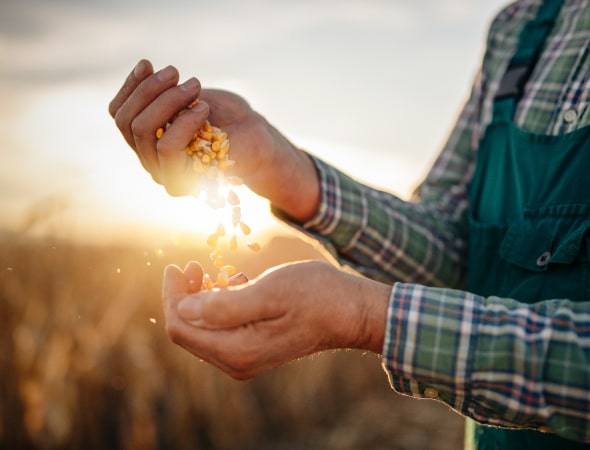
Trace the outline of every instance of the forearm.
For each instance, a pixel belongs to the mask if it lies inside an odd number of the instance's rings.
[[[460,291],[424,287],[410,284],[398,284],[393,288],[384,347],[384,366],[389,374],[392,385],[398,392],[418,397],[438,398],[463,414],[483,423],[502,426],[543,428],[567,438],[578,440],[590,440],[590,430],[587,419],[590,412],[590,352],[588,323],[590,319],[590,303],[564,300],[549,300],[530,305],[508,299],[484,298]]]

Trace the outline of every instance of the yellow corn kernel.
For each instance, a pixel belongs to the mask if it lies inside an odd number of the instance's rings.
[[[208,120],[206,120],[202,126],[202,130],[210,132],[213,132],[213,128]]]
[[[200,173],[204,172],[205,169],[201,161],[197,158],[196,158],[194,159],[193,160],[193,170],[198,173]]]
[[[214,233],[207,238],[207,244],[212,247],[217,247],[218,239],[218,238],[217,234]]]
[[[216,283],[217,287],[223,287],[227,286],[229,282],[229,278],[227,274],[223,272],[219,272],[217,276],[217,281]]]
[[[213,135],[211,131],[201,130],[199,132],[199,136],[203,139],[209,141],[211,141],[213,137]]]
[[[197,98],[187,107],[190,108],[191,108],[197,105],[198,103],[199,105],[199,99]]]
[[[241,207],[239,206],[234,206],[232,209],[232,223],[234,227],[238,225],[238,224],[241,219]]]
[[[214,140],[211,144],[211,146],[212,150],[217,152],[218,151],[220,150],[221,144],[219,141]]]
[[[242,232],[244,235],[248,235],[251,233],[251,229],[247,224],[242,221],[240,221],[239,224],[240,227]]]
[[[226,234],[224,225],[220,223],[221,224],[218,224],[216,229],[216,233],[219,237],[223,237]]]
[[[229,248],[232,252],[233,251],[237,250],[238,245],[236,236],[234,233],[231,238],[229,244]]]
[[[224,161],[226,158],[227,152],[223,151],[224,150],[220,150],[217,152],[216,159],[219,161]]]
[[[205,289],[209,290],[214,288],[215,287],[214,283],[209,274],[204,274],[203,279],[203,289]]]
[[[224,259],[222,255],[218,255],[215,259],[213,263],[215,267],[219,268],[218,269],[224,266],[225,264]]]
[[[234,266],[230,265],[224,265],[220,270],[224,272],[230,277],[235,274],[237,270]]]
[[[161,127],[156,130],[156,138],[159,139],[161,138],[164,132],[164,128]]]
[[[227,159],[225,160],[219,161],[219,167],[223,169],[224,170],[228,169],[234,166],[236,161]]]
[[[209,256],[212,261],[218,256],[221,254],[221,249],[219,248],[215,248],[210,254]]]
[[[210,163],[211,159],[208,154],[204,154],[201,159],[201,161],[204,165],[208,165]]]
[[[243,181],[241,177],[233,175],[231,175],[231,176],[224,177],[228,184],[235,186],[239,186],[243,184]]]
[[[212,137],[213,141],[223,142],[223,141],[227,140],[227,136],[228,137],[226,132],[219,130],[219,132],[214,132]]]
[[[248,242],[247,245],[247,247],[251,250],[256,253],[260,251],[261,249],[260,244],[259,244],[256,242]]]
[[[233,206],[237,206],[240,204],[240,200],[236,192],[230,189],[228,192],[227,199],[228,203]]]

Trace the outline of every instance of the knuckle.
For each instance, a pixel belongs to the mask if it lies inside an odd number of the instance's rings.
[[[131,126],[130,124],[131,131],[134,137],[143,137],[147,135],[148,131],[146,125],[144,121],[138,118],[135,118],[135,119],[131,121]]]

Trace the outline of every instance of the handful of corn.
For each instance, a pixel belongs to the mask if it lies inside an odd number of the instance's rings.
[[[229,237],[228,246],[229,250],[234,251],[238,248],[237,231],[246,236],[251,233],[251,229],[241,218],[241,203],[238,195],[232,187],[244,184],[238,176],[227,174],[227,170],[235,165],[235,161],[229,158],[230,143],[227,133],[205,121],[201,128],[195,132],[191,140],[185,148],[186,153],[192,160],[192,166],[194,171],[205,176],[204,184],[207,196],[207,203],[211,209],[222,209],[231,206],[231,222],[233,231]],[[206,240],[207,245],[214,248],[209,257],[218,271],[215,281],[207,272],[203,275],[202,290],[228,286],[230,277],[236,273],[235,266],[226,264],[219,241],[229,236],[223,224],[219,223],[214,231]],[[260,251],[260,245],[255,242],[247,242],[247,247],[254,252]],[[170,122],[156,131],[156,138],[160,140]],[[198,98],[188,107],[192,107],[198,103]],[[220,193],[227,187],[227,195]],[[186,111],[178,112],[177,117]]]

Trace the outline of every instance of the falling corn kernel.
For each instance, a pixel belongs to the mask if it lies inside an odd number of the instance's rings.
[[[224,287],[228,285],[229,283],[229,277],[227,274],[227,273],[220,271],[217,276],[216,285],[219,287]]]
[[[236,271],[237,271],[235,267],[231,265],[224,265],[220,270],[225,272],[230,277],[236,273]]]
[[[233,175],[229,176],[226,176],[225,179],[226,180],[228,184],[235,186],[239,186],[243,184],[243,181],[241,177]]]
[[[207,238],[207,244],[212,247],[217,247],[218,239],[218,235],[215,233],[214,233]]]
[[[161,127],[156,130],[156,138],[159,139],[163,136],[164,130],[165,129]]]
[[[242,221],[240,221],[239,224],[241,230],[244,235],[248,235],[251,233],[251,229],[247,224]]]
[[[256,242],[248,242],[247,245],[248,248],[252,251],[256,253],[260,251],[261,249],[260,244]]]
[[[203,278],[203,288],[209,290],[214,288],[214,283],[209,274],[205,274]]]
[[[216,257],[214,261],[214,266],[218,268],[219,269],[225,265],[224,259],[223,256],[220,255]]]
[[[232,209],[232,223],[234,227],[237,226],[241,219],[241,207],[237,206],[234,206]]]
[[[214,259],[221,254],[221,249],[219,248],[215,248],[210,254],[210,258],[212,261],[216,260]]]
[[[231,237],[229,244],[229,248],[232,252],[233,251],[237,250],[238,245],[237,242],[237,238],[235,234]]]
[[[226,234],[224,225],[220,223],[220,224],[217,225],[216,232],[217,236],[222,237]]]
[[[240,200],[238,196],[235,191],[230,189],[228,192],[227,199],[228,203],[233,206],[237,206],[240,204]]]

